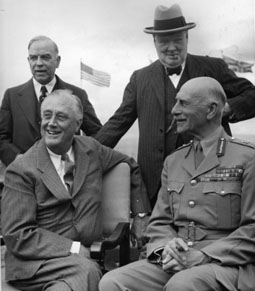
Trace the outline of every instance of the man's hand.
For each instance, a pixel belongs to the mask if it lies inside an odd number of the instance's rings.
[[[169,272],[176,272],[185,269],[191,268],[191,267],[200,265],[205,264],[210,262],[210,258],[202,252],[188,247],[186,243],[180,238],[175,238],[173,239],[167,243],[162,253],[162,267],[164,271]]]
[[[133,245],[134,246],[137,241],[137,245],[138,249],[140,249],[147,243],[148,239],[145,234],[146,234],[146,230],[148,223],[149,218],[146,214],[146,216],[142,218],[138,216],[135,216],[133,222],[131,229],[131,241]]]
[[[80,245],[79,255],[86,258],[90,258],[90,249],[85,247],[82,245]]]
[[[210,262],[210,258],[202,252],[198,250],[196,250],[192,248],[190,248],[185,254],[187,262],[186,267],[186,268],[190,268],[194,266],[202,265]]]
[[[186,243],[180,238],[174,238],[168,242],[165,247],[162,253],[162,266],[163,270],[167,271],[171,271],[175,272],[180,270],[186,268],[187,260],[185,254],[189,249]]]
[[[233,113],[228,103],[226,101],[224,108],[223,114],[224,118],[225,116],[229,116],[233,114]]]

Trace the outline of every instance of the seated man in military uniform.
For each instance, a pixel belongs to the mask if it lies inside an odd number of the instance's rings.
[[[147,259],[135,262],[106,274],[101,281],[99,287],[100,291],[134,290],[141,291],[145,290],[188,291],[203,290],[226,291],[248,291],[255,290],[255,185],[254,181],[255,173],[255,147],[251,144],[232,138],[225,133],[221,125],[221,121],[226,100],[225,94],[220,84],[214,79],[207,77],[198,77],[190,80],[183,85],[176,98],[177,102],[172,110],[177,126],[178,133],[188,132],[193,135],[194,140],[178,149],[166,158],[162,174],[162,183],[157,202],[153,211],[147,230],[149,241],[147,245]]]

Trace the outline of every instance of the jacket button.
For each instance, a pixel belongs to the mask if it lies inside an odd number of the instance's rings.
[[[191,241],[188,241],[187,244],[190,248],[191,247],[195,244]]]
[[[197,183],[198,182],[194,179],[190,181],[191,186],[195,186]]]
[[[191,200],[188,202],[189,207],[191,208],[195,207],[195,201]]]

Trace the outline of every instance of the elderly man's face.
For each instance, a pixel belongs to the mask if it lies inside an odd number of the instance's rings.
[[[80,120],[77,119],[78,114],[73,98],[68,98],[65,96],[48,96],[42,104],[41,112],[42,118],[41,131],[42,137],[43,137],[48,148],[55,153],[60,155],[66,153],[72,144],[74,134],[79,130],[80,124]]]
[[[55,74],[55,72],[58,67],[60,63],[60,57],[55,50],[54,46],[50,41],[46,40],[40,40],[33,42],[29,49],[28,54],[29,52],[28,60],[33,77],[41,84],[46,84],[50,82],[53,78]]]
[[[191,94],[187,87],[180,90],[176,97],[176,103],[172,110],[172,114],[174,115],[175,120],[177,124],[177,132],[182,133],[186,132],[200,139],[203,135],[208,124],[207,116],[208,112],[208,106],[209,106],[207,102],[203,101],[203,96],[199,95],[195,96],[196,95]]]
[[[184,31],[176,33],[163,35],[156,34],[154,38],[154,41],[158,56],[162,64],[167,67],[173,68],[178,66],[182,64],[185,60],[187,54],[188,36],[187,32],[185,31]]]

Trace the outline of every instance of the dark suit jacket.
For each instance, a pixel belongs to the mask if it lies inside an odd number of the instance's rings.
[[[45,145],[43,141],[39,141],[24,154],[19,156],[7,168],[5,178],[5,185],[2,198],[2,232],[7,247],[6,260],[6,280],[13,280],[30,278],[34,275],[44,260],[68,256],[73,239],[79,241],[88,248],[94,240],[99,239],[102,235],[102,228],[100,207],[101,201],[102,175],[121,161],[127,162],[131,169],[131,208],[133,213],[146,212],[150,210],[146,191],[141,179],[139,167],[134,160],[121,153],[105,147],[92,138],[84,136],[76,136],[73,144],[76,168],[72,196],[67,191],[59,177],[52,163]]]
[[[255,87],[247,80],[243,78],[238,78],[227,66],[222,59],[191,55],[189,54],[186,61],[186,65],[177,88],[172,90],[173,94],[170,96],[166,96],[166,88],[164,67],[157,61],[146,67],[134,72],[125,90],[122,103],[115,113],[96,135],[95,138],[103,144],[113,148],[135,121],[138,117],[139,134],[138,155],[138,162],[141,168],[142,174],[151,199],[156,196],[160,186],[160,177],[164,160],[168,153],[165,147],[166,130],[169,125],[165,123],[165,101],[166,97],[174,99],[182,84],[192,78],[206,76],[214,78],[220,82],[223,87],[228,99],[230,106],[234,113],[232,121],[241,121],[255,116]],[[178,136],[173,130],[170,137],[173,144],[177,147],[180,145]],[[223,125],[226,131],[230,132],[228,120],[224,120]]]
[[[6,166],[13,161],[18,153],[23,153],[29,149],[35,142],[41,138],[40,129],[40,117],[38,101],[34,89],[32,79],[26,83],[6,90],[2,103],[0,111],[0,158]],[[83,90],[70,84],[66,83],[56,76],[57,80],[54,90],[59,89],[70,89],[75,95],[79,97],[83,105],[84,111],[84,116],[81,128],[85,133],[87,135],[95,135],[97,131],[101,128],[101,124],[96,115],[93,107],[88,98],[87,93]]]

